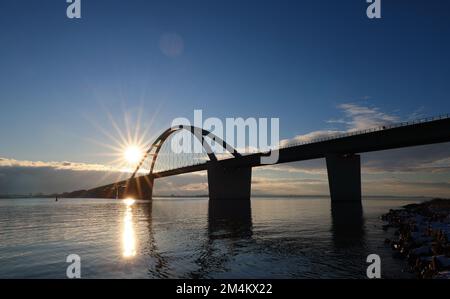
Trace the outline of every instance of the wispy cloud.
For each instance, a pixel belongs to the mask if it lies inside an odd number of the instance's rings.
[[[344,112],[345,116],[344,122],[347,126],[347,131],[352,131],[363,130],[383,125],[388,125],[397,122],[401,119],[398,116],[381,112],[379,108],[375,107],[362,106],[357,104],[349,103],[339,104],[338,108]]]
[[[253,172],[256,174],[261,174],[262,176],[272,174],[270,173],[295,174],[323,175],[327,174],[326,173],[326,169],[325,162],[321,159],[317,159],[315,160],[311,160],[299,162],[295,162],[286,164],[266,165],[267,166],[254,168]]]
[[[421,118],[426,117],[425,113],[424,115],[425,107],[426,106],[421,106],[415,110],[408,116],[408,120],[413,120]]]
[[[336,136],[340,134],[345,133],[345,131],[331,130],[318,130],[320,131],[316,131],[301,135],[295,136],[294,138],[290,139],[281,140],[280,142],[280,146],[282,147],[286,146],[300,143],[304,143],[323,138],[332,136]]]
[[[352,103],[344,103],[337,106],[337,107],[343,115],[337,118],[327,120],[326,123],[333,124],[344,125],[344,128],[339,130],[335,129],[313,131],[306,134],[296,136],[291,139],[287,139],[280,141],[280,146],[285,146],[300,143],[308,142],[322,138],[336,136],[344,133],[368,129],[381,126],[382,125],[388,125],[400,121],[399,117],[395,115],[382,112],[379,108],[375,107],[364,106]]]

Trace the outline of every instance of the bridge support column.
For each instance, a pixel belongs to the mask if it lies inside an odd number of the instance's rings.
[[[329,185],[331,200],[332,202],[357,201],[361,201],[361,176],[360,155],[336,155],[327,155],[326,160]]]
[[[138,199],[151,200],[153,191],[154,180],[154,176],[144,175],[146,176],[141,176],[130,179],[127,181],[123,191],[120,195],[120,198],[129,198]]]
[[[209,162],[207,169],[208,180],[209,198],[211,200],[250,200],[251,192],[251,167],[235,168],[226,168],[220,165],[220,162]]]

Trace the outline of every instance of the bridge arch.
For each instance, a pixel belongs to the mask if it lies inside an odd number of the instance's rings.
[[[216,156],[212,150],[207,142],[205,142],[205,136],[213,140],[217,143],[221,145],[223,149],[227,151],[235,157],[239,157],[242,155],[226,142],[224,140],[212,133],[207,130],[193,126],[187,125],[180,125],[171,127],[166,130],[154,141],[150,147],[145,153],[143,157],[137,166],[130,179],[134,178],[144,162],[148,157],[152,155],[149,174],[153,174],[154,167],[160,151],[165,141],[173,134],[182,130],[185,130],[191,133],[202,145],[207,154],[210,161],[216,161],[218,160]],[[154,154],[151,154],[153,150],[154,150]]]

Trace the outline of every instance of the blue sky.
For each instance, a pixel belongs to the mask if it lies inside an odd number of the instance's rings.
[[[106,163],[107,159],[96,154],[105,150],[86,139],[105,140],[93,122],[104,128],[112,127],[104,111],[109,111],[115,119],[122,119],[124,111],[143,110],[143,124],[153,118],[150,134],[156,134],[169,125],[172,119],[178,117],[192,117],[194,109],[203,109],[205,117],[279,117],[282,139],[323,130],[344,130],[349,128],[349,122],[329,122],[346,116],[350,122],[355,119],[344,105],[350,104],[403,120],[418,115],[434,115],[450,112],[449,90],[450,66],[450,3],[444,0],[390,1],[382,0],[382,20],[369,20],[365,13],[367,5],[364,0],[332,1],[294,1],[212,0],[166,1],[82,0],[82,20],[69,20],[65,14],[67,4],[62,0],[32,1],[2,0],[0,4],[0,157],[19,160],[40,161],[69,161],[89,163]],[[169,54],[160,41],[167,36],[177,38],[183,45]]]

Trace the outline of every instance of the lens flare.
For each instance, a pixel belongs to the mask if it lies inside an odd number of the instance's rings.
[[[107,126],[113,130],[103,128],[103,126],[96,122],[95,118],[89,119],[93,126],[102,133],[103,138],[85,138],[89,141],[107,150],[105,151],[96,153],[97,156],[101,156],[105,164],[115,171],[114,173],[106,172],[103,177],[98,180],[102,181],[111,175],[116,176],[115,180],[118,181],[122,180],[133,173],[146,154],[146,152],[150,146],[154,136],[149,134],[150,129],[154,121],[154,117],[146,117],[146,126],[142,127],[141,122],[143,107],[139,108],[125,109],[123,119],[113,115],[105,109],[105,113],[111,124]],[[138,174],[145,174],[149,172],[149,165],[144,163],[139,169]],[[102,139],[107,137],[107,141]],[[156,110],[155,115],[158,115]]]
[[[139,162],[143,156],[143,151],[137,146],[135,145],[131,145],[126,147],[123,154],[125,161],[131,164],[135,164]]]

